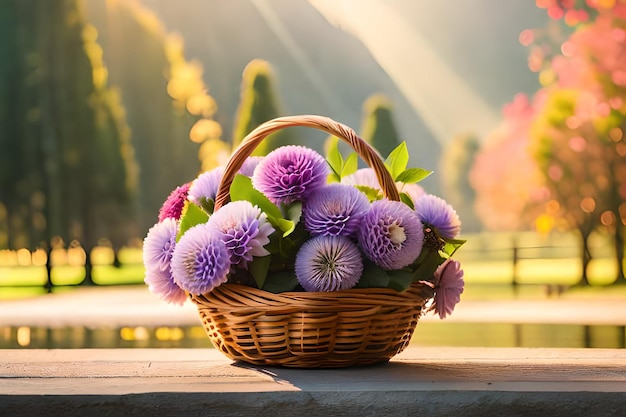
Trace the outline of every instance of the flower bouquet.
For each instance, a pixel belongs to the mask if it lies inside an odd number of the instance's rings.
[[[426,193],[416,183],[431,173],[419,168],[407,168],[409,155],[404,142],[384,160],[349,127],[322,116],[290,116],[267,121],[248,135],[225,166],[200,174],[197,178],[173,191],[160,210],[158,223],[149,230],[144,242],[145,281],[151,290],[166,301],[182,304],[189,297],[197,306],[201,320],[212,343],[230,358],[248,363],[297,367],[341,367],[386,361],[406,347],[423,312],[433,310],[442,318],[451,313],[463,290],[463,272],[452,255],[464,242],[457,239],[461,224],[455,210],[442,199]],[[319,129],[347,142],[355,152],[344,159],[335,142],[328,148],[326,159],[310,148],[295,145],[280,147],[263,157],[250,156],[259,143],[271,133],[294,125]],[[358,170],[358,156],[369,166]]]

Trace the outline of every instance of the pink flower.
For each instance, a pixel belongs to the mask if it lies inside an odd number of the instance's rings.
[[[435,271],[435,294],[433,303],[428,311],[433,310],[442,319],[453,312],[456,305],[460,300],[460,297],[464,289],[463,271],[460,267],[460,263],[456,260],[448,259]]]

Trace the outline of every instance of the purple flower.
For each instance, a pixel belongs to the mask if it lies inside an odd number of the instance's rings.
[[[305,242],[297,253],[295,263],[295,271],[297,279],[302,287],[307,291],[319,292],[343,290],[351,288],[357,283],[361,276],[363,269],[362,257],[358,248],[355,243],[345,236],[316,236]]]
[[[202,207],[204,202],[207,200],[215,200],[219,185],[221,181],[224,170],[224,167],[218,167],[208,171],[207,171],[199,175],[191,184],[188,194],[188,199],[195,204]]]
[[[306,228],[313,235],[335,235],[354,236],[361,220],[369,208],[369,202],[366,196],[357,189],[346,184],[332,183],[319,188],[312,193],[303,205],[303,215]]]
[[[174,281],[184,290],[196,295],[208,292],[227,281],[230,268],[229,254],[225,244],[220,237],[212,232],[206,223],[191,228],[181,237],[177,244],[172,257],[171,268]]]
[[[178,230],[177,222],[172,218],[165,218],[163,221],[156,224],[150,229],[144,241],[143,250],[143,260],[146,271],[144,282],[149,285],[149,289],[163,300],[167,302],[178,304],[183,304],[186,299],[186,294],[174,281],[171,272],[171,260],[174,249],[176,245],[176,237]]]
[[[151,270],[146,270],[144,281],[149,287],[150,291],[155,294],[164,301],[169,303],[181,305],[187,300],[187,293],[175,283],[169,268],[165,272],[159,269]]]
[[[434,227],[439,233],[441,237],[451,239],[455,238],[459,235],[461,228],[461,222],[455,210],[444,200],[436,196],[430,194],[426,194],[415,201],[415,211],[422,222],[426,225]]]
[[[410,264],[417,258],[421,251],[424,237],[423,226],[415,212],[402,202],[386,200],[378,200],[372,203],[369,210],[362,220],[358,235],[359,243],[365,254],[377,265],[386,270],[394,270],[402,268]]]
[[[225,243],[230,259],[231,266],[238,265],[246,270],[248,262],[252,261],[253,256],[261,257],[271,254],[263,247],[269,243],[269,235],[274,232],[274,227],[267,221],[267,217],[258,207],[254,206],[246,200],[230,202],[212,215],[207,223],[213,233]]]
[[[143,262],[146,270],[154,270],[167,271],[169,270],[172,254],[176,245],[176,237],[178,230],[177,222],[172,218],[167,218],[150,228],[144,240],[143,247]]]
[[[255,169],[264,157],[260,156],[251,156],[244,160],[244,161],[241,168],[240,167],[239,173],[248,177],[252,177]]]
[[[297,200],[304,200],[311,192],[325,184],[328,172],[328,167],[323,157],[316,152],[306,147],[290,145],[278,148],[268,154],[258,165],[252,177],[253,186],[267,196],[269,200],[276,204],[282,203],[287,204]]]
[[[180,219],[185,202],[187,199],[188,191],[190,186],[190,182],[180,186],[173,190],[167,198],[160,209],[158,217],[158,221],[160,222],[167,218],[172,218],[176,220]]]
[[[434,274],[436,283],[434,300],[429,310],[434,310],[437,315],[442,319],[453,312],[456,305],[459,301],[464,289],[463,271],[460,267],[460,263],[456,260],[448,259],[441,265],[437,269]]]

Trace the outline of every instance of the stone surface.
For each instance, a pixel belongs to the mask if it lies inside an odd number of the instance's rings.
[[[308,416],[427,415],[613,416],[622,415],[626,402],[626,351],[609,349],[429,348],[411,347],[386,364],[367,367],[305,370],[256,366],[232,362],[220,353],[210,349],[0,350],[0,415],[63,416],[90,415],[177,415],[290,416],[303,413]]]

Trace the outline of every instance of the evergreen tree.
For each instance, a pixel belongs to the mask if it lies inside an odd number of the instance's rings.
[[[9,224],[20,226],[11,228],[9,246],[15,248],[45,246],[48,250],[53,239],[80,244],[86,252],[86,282],[91,282],[90,251],[111,230],[129,231],[129,227],[117,227],[115,219],[132,220],[132,206],[134,162],[122,109],[107,86],[106,69],[100,60],[101,52],[96,42],[96,31],[84,23],[81,5],[77,0],[48,1],[42,0],[14,0],[2,2],[3,11],[10,16],[14,46],[3,49],[3,72],[16,75],[16,85],[9,91],[2,91],[4,103],[10,104],[2,109],[0,139],[4,157],[12,159],[12,166],[0,175],[3,187],[2,202],[7,208]]]
[[[256,59],[248,64],[244,70],[242,79],[240,103],[237,110],[233,132],[233,148],[237,147],[248,133],[261,124],[267,121],[282,115],[275,90],[275,83],[271,66],[267,61]],[[265,155],[277,147],[290,144],[295,144],[292,131],[284,129],[268,136],[254,151],[253,155]]]
[[[444,149],[440,158],[440,166],[442,186],[446,200],[457,210],[463,223],[463,232],[478,232],[481,228],[481,223],[474,211],[474,205],[476,197],[476,192],[472,187],[469,180],[469,174],[473,165],[475,157],[479,149],[479,145],[478,138],[473,135],[468,134],[455,137]]]
[[[391,151],[397,147],[401,142],[394,124],[392,114],[392,104],[387,98],[380,94],[376,94],[368,98],[363,105],[363,123],[361,131],[362,138],[376,149],[383,157],[387,157]]]

